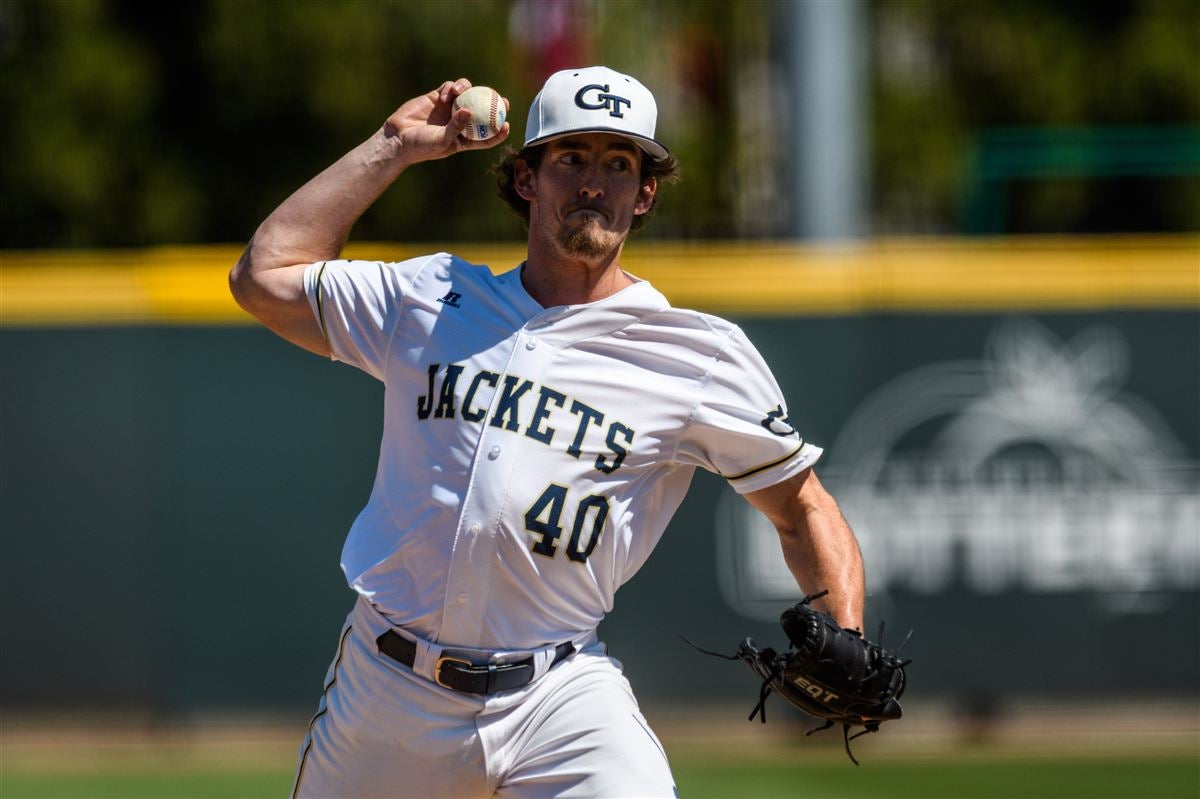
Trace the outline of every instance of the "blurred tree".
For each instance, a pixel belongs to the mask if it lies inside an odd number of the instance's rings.
[[[4,65],[0,96],[14,112],[0,137],[6,155],[1,175],[7,199],[0,213],[0,246],[124,246],[178,241],[236,241],[248,239],[260,219],[301,183],[372,133],[399,103],[460,74],[503,87],[511,83],[506,35],[507,3],[478,0],[452,8],[441,2],[212,0],[176,6],[130,0],[5,0],[0,12]],[[388,192],[355,229],[357,238],[504,238],[520,234],[520,223],[497,202],[452,187],[477,184],[491,162],[487,157],[464,157],[429,165]]]
[[[118,25],[109,8],[96,0],[6,3],[3,8],[3,68],[0,72],[0,97],[9,112],[0,132],[0,176],[6,189],[0,226],[6,246],[129,244],[195,236],[197,196],[184,177],[188,170],[186,152],[155,135],[153,109],[162,89],[161,74],[145,41]]]
[[[882,232],[950,232],[957,226],[969,157],[978,135],[990,129],[1016,127],[1071,129],[1116,126],[1197,126],[1200,122],[1200,3],[1191,0],[1001,0],[874,0],[873,162],[876,227]],[[1044,179],[1014,187],[1010,229],[1020,232],[1084,232],[1134,230],[1196,230],[1200,225],[1200,177],[1141,180]]]
[[[264,2],[247,4],[238,0],[214,0],[202,39],[202,57],[214,101],[211,105],[213,127],[222,141],[208,141],[198,153],[201,162],[216,165],[222,178],[213,183],[222,204],[212,236],[241,228],[241,238],[249,237],[258,221],[302,182],[375,131],[394,108],[407,99],[436,87],[443,80],[464,76],[502,88],[512,85],[506,36],[507,8],[505,2],[470,2],[454,6],[439,2]],[[520,233],[520,222],[476,187],[487,189],[489,181],[480,179],[495,155],[470,155],[423,165],[391,188],[356,226],[356,238],[434,240],[511,237]],[[454,190],[469,185],[473,191]]]
[[[780,190],[788,159],[773,134],[778,104],[788,100],[777,0],[460,0],[202,0],[174,5],[134,0],[0,0],[0,99],[8,113],[0,129],[1,247],[134,246],[172,242],[245,241],[262,218],[297,186],[375,130],[398,103],[460,74],[499,87],[513,101],[514,144],[520,139],[529,102],[547,72],[573,59],[601,62],[640,76],[660,98],[660,135],[682,159],[684,183],[670,189],[657,219],[640,235],[661,238],[779,235],[787,199]],[[873,0],[873,211],[879,232],[950,232],[959,222],[964,176],[973,143],[988,128],[1022,126],[1197,125],[1200,121],[1200,4],[1192,0]],[[521,224],[490,195],[492,152],[423,165],[393,187],[356,227],[355,238],[435,241],[521,238]],[[1196,229],[1200,224],[1200,180],[1040,181],[1015,187],[1013,223],[1021,230]]]

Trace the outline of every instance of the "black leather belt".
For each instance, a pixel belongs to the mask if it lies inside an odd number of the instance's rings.
[[[435,681],[442,687],[472,694],[487,695],[523,687],[532,681],[535,671],[533,656],[513,663],[476,665],[464,658],[442,655],[437,661],[434,671]],[[378,637],[377,644],[380,652],[410,668],[415,660],[416,644],[390,630]],[[551,667],[575,652],[575,647],[571,642],[557,645]]]

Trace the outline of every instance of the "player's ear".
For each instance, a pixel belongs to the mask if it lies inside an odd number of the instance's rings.
[[[635,202],[634,211],[635,215],[645,214],[651,209],[657,189],[657,178],[653,177],[649,177],[643,183],[639,190],[637,198]]]
[[[518,158],[513,162],[514,175],[514,179],[513,183],[516,193],[523,199],[531,202],[536,196],[536,192],[533,185],[534,171],[524,159]]]

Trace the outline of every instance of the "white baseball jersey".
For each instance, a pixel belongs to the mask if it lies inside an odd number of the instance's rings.
[[[334,261],[312,264],[305,273],[306,291],[336,359],[357,366],[385,383],[384,426],[377,475],[369,501],[350,529],[341,558],[347,581],[392,622],[431,642],[484,649],[530,649],[583,637],[612,609],[615,591],[644,564],[682,500],[697,466],[722,475],[741,494],[773,485],[811,466],[821,454],[792,428],[781,393],[765,362],[737,326],[711,315],[674,308],[644,280],[595,303],[544,308],[523,289],[519,268],[500,275],[444,252],[399,263]]]

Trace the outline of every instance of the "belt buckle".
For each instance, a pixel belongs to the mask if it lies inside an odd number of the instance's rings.
[[[434,680],[438,686],[451,690],[457,690],[454,686],[448,685],[442,681],[441,672],[443,665],[450,663],[456,663],[470,668],[474,664],[469,660],[464,658],[442,655],[435,661]]]

